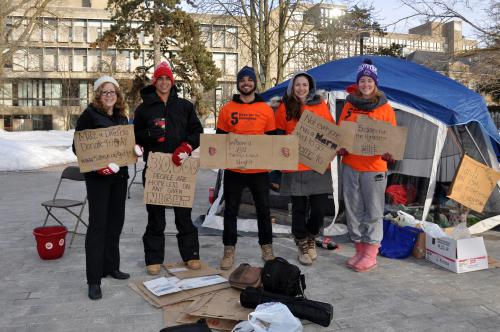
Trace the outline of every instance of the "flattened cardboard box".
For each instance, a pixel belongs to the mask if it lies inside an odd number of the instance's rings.
[[[164,306],[174,304],[191,299],[196,296],[207,293],[212,292],[230,287],[229,283],[225,282],[220,284],[210,286],[187,290],[183,290],[183,291],[158,297],[152,294],[143,284],[144,281],[151,280],[149,279],[140,279],[129,283],[129,287],[137,293],[149,303],[154,306],[159,308]]]
[[[241,292],[242,291],[232,288],[228,288],[212,293],[203,294],[184,311],[187,313],[194,316],[217,318],[227,319],[237,321],[248,320],[248,314],[254,311],[254,310],[242,307],[239,301]]]
[[[426,259],[438,265],[456,273],[461,273],[474,271],[488,269],[488,258],[484,243],[483,237],[474,237],[466,239],[455,240],[451,238],[433,238],[427,235],[426,240]]]
[[[185,264],[183,262],[175,263],[167,263],[163,264],[164,267],[170,275],[172,275],[180,279],[199,277],[213,275],[221,274],[223,272],[211,267],[204,261],[200,261],[201,268],[197,270],[193,270],[187,269]]]

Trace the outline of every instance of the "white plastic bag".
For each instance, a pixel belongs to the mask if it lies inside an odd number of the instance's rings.
[[[439,226],[439,225],[429,222],[425,221],[423,221],[421,225],[422,225],[422,229],[426,234],[427,235],[433,238],[438,238],[449,237]]]
[[[248,319],[249,323],[253,326],[255,332],[303,332],[303,327],[299,319],[296,318],[284,304],[278,302],[262,303],[256,307],[255,311],[249,314]]]
[[[398,225],[402,227],[408,226],[413,227],[418,227],[418,226],[421,222],[413,217],[413,216],[405,212],[401,211],[397,211],[397,216],[395,220]]]

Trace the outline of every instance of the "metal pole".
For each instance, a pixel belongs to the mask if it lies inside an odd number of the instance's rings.
[[[488,165],[488,163],[486,159],[482,153],[479,147],[475,141],[469,130],[467,126],[467,124],[464,125],[466,130],[474,144],[481,157],[486,165]]]

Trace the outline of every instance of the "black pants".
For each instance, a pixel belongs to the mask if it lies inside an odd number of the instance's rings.
[[[124,222],[125,214],[125,204],[127,189],[127,178],[120,174],[108,177],[103,176],[97,177],[88,177],[85,179],[88,197],[89,215],[89,222],[85,240],[86,266],[87,284],[100,284],[102,276],[111,272],[119,269],[120,264],[119,241]]]
[[[148,223],[143,238],[146,265],[161,264],[164,262],[165,250],[165,237],[164,233],[166,225],[165,210],[165,206],[147,204],[146,207],[148,214]],[[199,259],[199,250],[198,233],[197,228],[193,225],[191,217],[192,208],[173,207],[175,218],[175,224],[178,232],[177,239],[178,246],[181,257],[184,262],[194,259]],[[143,171],[143,185],[145,182],[145,171]]]
[[[225,246],[234,246],[237,241],[237,216],[239,211],[239,207],[243,189],[248,186],[252,194],[257,214],[259,244],[263,245],[272,243],[272,226],[270,217],[269,194],[269,178],[267,172],[259,173],[241,173],[225,170],[224,173],[224,198],[225,202],[224,219],[223,242]]]
[[[317,194],[319,195],[301,196],[291,196],[292,204],[292,233],[296,239],[302,240],[303,239],[310,235],[314,236],[318,235],[320,229],[323,225],[326,205],[328,204],[328,194]]]

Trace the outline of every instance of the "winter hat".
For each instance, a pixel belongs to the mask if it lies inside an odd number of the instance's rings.
[[[105,83],[109,83],[107,82],[114,84],[118,89],[119,85],[118,83],[113,77],[105,75],[99,78],[94,82],[93,89],[94,92],[98,90],[99,87]]]
[[[367,76],[372,78],[375,82],[376,86],[378,86],[378,80],[377,69],[373,64],[372,60],[367,58],[368,59],[364,59],[362,64],[358,67],[356,79],[356,83],[358,83],[362,76]]]
[[[237,84],[244,76],[248,76],[256,83],[257,81],[255,72],[253,68],[248,66],[244,66],[237,74]]]
[[[167,76],[170,80],[173,86],[174,84],[174,79],[172,71],[168,63],[169,62],[163,61],[155,68],[152,80],[152,84],[155,85],[158,78],[162,76]]]

